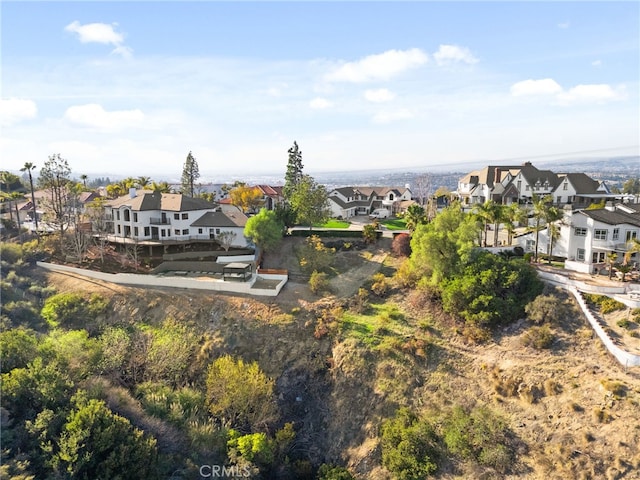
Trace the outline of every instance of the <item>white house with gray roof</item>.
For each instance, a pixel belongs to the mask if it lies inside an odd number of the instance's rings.
[[[334,189],[329,192],[328,198],[331,211],[332,217],[345,219],[360,215],[367,215],[377,208],[387,208],[392,214],[399,213],[403,205],[413,197],[408,186],[402,187],[369,187],[355,186],[353,187],[342,187]]]
[[[153,192],[148,190],[131,190],[129,194],[107,202],[104,212],[111,223],[109,240],[119,243],[129,243],[136,242],[142,245],[167,245],[214,241],[221,232],[230,231],[236,234],[232,247],[243,247],[247,245],[247,240],[242,233],[248,217],[241,212],[220,212],[215,204],[202,199],[189,197],[181,194]]]
[[[608,254],[613,253],[617,254],[617,263],[622,262],[630,247],[630,242],[634,239],[640,239],[640,204],[620,203],[618,204],[609,204],[605,208],[574,210],[566,207],[564,219],[559,225],[560,229],[559,236],[553,247],[552,254],[556,256],[566,258],[565,268],[587,273],[591,273],[606,266]],[[527,251],[533,251],[535,247],[535,233],[531,232],[518,238],[518,243]],[[539,253],[546,253],[548,244],[547,229],[539,231],[539,240],[538,249]],[[639,261],[639,253],[634,253],[629,260],[633,264]]]

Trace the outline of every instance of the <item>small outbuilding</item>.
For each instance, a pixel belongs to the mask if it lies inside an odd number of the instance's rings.
[[[235,262],[226,264],[223,268],[223,280],[227,281],[246,282],[251,280],[253,274],[252,269],[252,265],[249,263]]]

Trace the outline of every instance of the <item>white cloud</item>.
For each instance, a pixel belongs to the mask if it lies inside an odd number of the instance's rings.
[[[510,91],[512,96],[541,95],[550,95],[562,92],[562,87],[552,79],[548,78],[537,80],[529,79],[524,81],[518,82],[512,85]]]
[[[399,50],[390,50],[380,54],[376,54],[365,57],[358,61],[345,63],[334,71],[326,76],[326,79],[330,81],[339,81],[359,83],[363,82],[379,80],[387,80],[410,69],[416,68],[424,64],[428,61],[428,55],[419,49],[415,48],[403,51]]]
[[[9,98],[7,99],[0,99],[0,125],[5,126],[10,126],[22,121],[34,118],[37,116],[37,104],[31,100],[20,99],[16,98]]]
[[[317,97],[319,98],[315,98],[309,102],[309,106],[313,109],[324,109],[329,107],[333,104],[327,100],[323,98]]]
[[[600,67],[602,64],[601,60],[596,60],[592,62],[591,65],[595,67]]]
[[[396,95],[392,92],[384,88],[379,89],[375,89],[365,90],[364,95],[365,99],[371,102],[379,103],[386,102],[390,101],[394,99]]]
[[[475,64],[479,61],[471,52],[468,48],[454,45],[440,45],[438,51],[432,55],[439,66],[455,63]]]
[[[75,124],[89,127],[111,129],[126,128],[135,126],[139,126],[144,118],[144,114],[139,109],[131,110],[124,110],[108,112],[100,104],[86,104],[88,105],[73,106],[68,108],[64,115],[65,119]]]
[[[564,29],[568,29],[570,26],[570,22],[568,21],[564,22],[562,22],[558,24],[557,23],[558,28]]]
[[[397,121],[413,118],[414,115],[407,109],[399,109],[401,110],[390,111],[386,111],[380,112],[373,117],[372,122],[378,124],[386,124],[391,123]]]
[[[608,84],[592,84],[590,85],[578,85],[565,92],[561,92],[557,97],[560,104],[589,103],[603,103],[609,101],[614,101],[626,99],[626,92],[623,87],[615,90]]]
[[[114,28],[118,24],[93,23],[82,25],[77,21],[75,21],[65,27],[65,31],[77,34],[81,43],[98,43],[108,45],[112,45],[115,47],[112,53],[121,55],[126,58],[130,57],[132,53],[132,49],[124,45],[124,36],[120,33],[116,32]]]

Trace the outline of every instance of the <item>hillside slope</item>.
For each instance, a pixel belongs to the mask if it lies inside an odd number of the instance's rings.
[[[486,345],[468,345],[456,331],[456,324],[425,297],[413,292],[397,292],[384,299],[372,299],[367,316],[341,316],[354,307],[347,299],[313,296],[303,283],[290,283],[281,299],[252,299],[202,292],[127,288],[90,281],[81,277],[50,273],[47,280],[60,291],[95,291],[109,299],[111,314],[104,322],[111,323],[144,322],[157,325],[169,316],[206,334],[197,362],[202,366],[226,352],[256,362],[275,381],[282,422],[294,422],[297,430],[296,450],[315,464],[327,462],[345,465],[357,478],[378,479],[392,478],[381,465],[380,427],[384,419],[392,417],[399,406],[407,406],[436,420],[455,405],[465,406],[486,405],[506,420],[517,456],[507,475],[501,475],[487,467],[453,458],[444,459],[436,478],[617,478],[640,479],[640,425],[637,418],[640,401],[640,372],[622,369],[606,352],[576,308],[572,320],[554,328],[556,339],[551,349],[540,351],[521,345],[529,325],[525,319],[503,331]],[[356,288],[364,279],[353,277]]]

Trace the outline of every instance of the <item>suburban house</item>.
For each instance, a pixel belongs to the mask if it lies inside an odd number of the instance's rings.
[[[568,207],[564,210],[565,215],[563,221],[559,223],[559,234],[551,252],[555,256],[566,258],[565,268],[586,273],[592,273],[606,266],[608,254],[616,253],[618,263],[623,261],[630,248],[629,242],[634,239],[640,239],[640,204],[620,203],[616,204],[610,203],[605,208],[574,210]],[[535,232],[518,237],[518,243],[527,251],[535,251]],[[548,233],[546,229],[539,231],[538,253],[546,253],[548,244]],[[632,253],[630,260],[631,264],[638,263],[640,253]]]
[[[387,208],[392,214],[399,213],[409,205],[406,202],[410,201],[412,196],[409,187],[342,187],[334,189],[328,193],[328,204],[331,210],[332,217],[346,219],[354,216],[363,215],[367,215],[377,208]]]
[[[115,243],[135,243],[152,246],[183,245],[202,242],[214,242],[222,232],[233,232],[235,236],[231,245],[235,247],[245,247],[248,243],[243,233],[247,218],[242,212],[224,212],[219,210],[215,204],[202,199],[189,197],[181,194],[153,192],[148,190],[131,189],[130,194],[106,202],[105,213],[109,223],[107,238]]]
[[[263,196],[264,202],[264,207],[268,210],[273,210],[279,205],[284,204],[285,198],[284,200],[283,187],[281,186],[257,185],[256,186],[261,192]]]
[[[497,203],[506,204],[517,203],[526,205],[532,203],[534,193],[538,197],[552,196],[557,205],[571,205],[575,208],[583,208],[593,203],[610,200],[621,199],[621,195],[612,193],[604,182],[594,180],[583,173],[555,173],[550,170],[540,170],[533,166],[529,161],[520,166],[489,166],[471,172],[459,180],[457,194],[464,206],[471,206],[484,203],[491,200]]]

